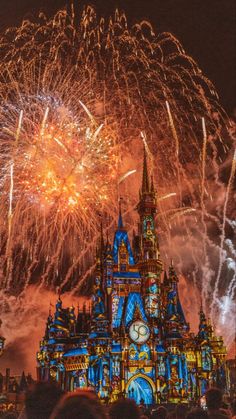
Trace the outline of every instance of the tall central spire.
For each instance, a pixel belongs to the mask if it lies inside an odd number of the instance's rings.
[[[146,155],[145,145],[144,147],[143,165],[143,169],[142,186],[142,193],[149,192],[149,178],[148,174],[147,159],[147,153]]]
[[[150,178],[148,168],[148,161],[147,163],[148,158],[147,153],[145,148],[144,146],[143,153],[143,168],[142,183],[140,191],[140,195],[139,197],[140,199],[137,207],[139,214],[142,218],[148,214],[152,216],[154,222],[154,215],[156,212],[156,195],[153,178],[152,176],[150,180]]]
[[[148,155],[144,146],[143,155],[143,170],[142,183],[140,191],[139,201],[137,208],[140,217],[139,224],[139,233],[136,242],[136,260],[138,261],[139,269],[142,280],[142,291],[144,296],[145,306],[145,310],[150,318],[157,319],[160,313],[160,277],[162,270],[162,263],[159,256],[158,240],[156,230],[155,215],[157,210],[156,205],[156,196],[153,178],[149,176],[147,160],[148,162]]]
[[[121,202],[122,198],[120,198],[119,201],[119,212],[118,225],[118,229],[120,230],[124,228],[123,223],[121,208]]]

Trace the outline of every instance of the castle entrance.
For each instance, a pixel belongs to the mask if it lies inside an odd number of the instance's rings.
[[[128,385],[127,390],[127,394],[129,398],[134,400],[138,404],[143,403],[146,405],[150,405],[154,403],[153,391],[152,387],[148,380],[143,377],[138,376],[138,377],[132,379]]]

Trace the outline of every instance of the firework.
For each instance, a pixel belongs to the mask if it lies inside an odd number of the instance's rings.
[[[2,150],[6,163],[4,167],[4,174],[1,179],[3,194],[1,203],[2,217],[2,231],[7,231],[6,243],[7,267],[6,271],[7,287],[11,285],[12,280],[11,267],[16,247],[20,248],[17,258],[26,249],[29,264],[24,282],[26,286],[30,281],[30,275],[35,265],[35,258],[39,261],[41,257],[48,257],[48,265],[41,280],[42,285],[52,269],[54,276],[59,269],[59,261],[62,255],[61,248],[66,247],[68,253],[73,252],[73,245],[78,250],[76,239],[82,244],[81,235],[91,239],[92,234],[96,234],[98,221],[97,216],[101,211],[111,213],[109,207],[116,195],[115,181],[117,180],[119,154],[114,133],[103,125],[98,125],[84,104],[80,101],[81,110],[76,115],[62,103],[53,101],[51,97],[42,97],[34,96],[32,104],[32,98],[27,97],[23,103],[24,109],[20,111],[20,119],[16,135],[7,125],[3,125]],[[17,109],[11,104],[11,113],[13,121],[17,116]],[[74,236],[74,243],[67,242],[65,246],[64,239],[68,241],[70,236]],[[8,207],[8,217],[4,218],[4,211]],[[4,110],[8,115],[7,104]],[[50,255],[54,256],[50,263]]]
[[[139,180],[137,175],[142,163],[142,147],[144,143],[148,153],[150,165],[158,193],[158,220],[161,227],[159,233],[164,256],[171,253],[180,271],[198,286],[206,304],[210,298],[217,269],[217,290],[213,304],[216,312],[221,310],[220,298],[225,293],[232,302],[235,286],[235,271],[224,283],[220,282],[222,271],[235,250],[231,240],[233,210],[228,204],[233,185],[232,178],[223,173],[224,166],[229,166],[232,142],[228,130],[230,122],[220,105],[213,85],[203,74],[192,58],[188,56],[176,38],[168,33],[155,34],[149,22],[144,21],[129,28],[125,15],[117,11],[109,20],[98,19],[93,8],[87,6],[75,22],[74,11],[61,10],[51,20],[41,14],[37,22],[24,21],[20,27],[8,29],[1,37],[0,91],[1,103],[0,113],[1,135],[0,151],[1,167],[0,185],[1,189],[0,222],[2,264],[8,288],[18,292],[35,281],[43,286],[63,285],[63,289],[79,290],[91,273],[95,245],[99,234],[100,214],[105,218],[105,230],[114,226],[119,196],[123,196],[128,230],[133,228],[132,210],[136,203]],[[224,193],[226,189],[227,197],[224,205]],[[221,233],[221,244],[217,239]],[[225,234],[227,224],[229,235]]]

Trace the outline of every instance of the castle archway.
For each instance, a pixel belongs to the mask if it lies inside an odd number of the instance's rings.
[[[150,405],[154,403],[155,401],[155,397],[154,395],[155,391],[155,387],[153,381],[148,377],[142,374],[138,374],[131,378],[128,382],[126,388],[126,393],[129,398],[135,400],[136,403],[139,404],[143,402],[146,405]]]

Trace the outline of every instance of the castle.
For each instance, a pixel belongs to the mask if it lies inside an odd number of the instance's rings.
[[[37,355],[37,372],[39,380],[57,380],[65,391],[73,391],[79,388],[93,387],[101,399],[108,403],[124,396],[133,399],[138,403],[149,405],[162,401],[166,401],[174,403],[198,399],[209,386],[215,385],[223,389],[228,387],[226,363],[226,350],[222,338],[215,336],[211,323],[206,317],[201,306],[199,316],[199,330],[196,336],[191,332],[181,305],[178,289],[178,278],[172,262],[167,273],[163,271],[163,265],[160,257],[157,233],[155,222],[156,208],[156,194],[153,181],[149,176],[147,165],[147,157],[144,150],[143,173],[142,182],[137,209],[139,216],[138,235],[134,236],[132,247],[125,227],[120,209],[117,228],[114,237],[113,245],[104,241],[102,231],[99,247],[96,256],[96,268],[90,311],[85,305],[76,316],[74,307],[64,308],[60,296],[57,302],[54,317],[50,313],[47,321],[45,334],[40,344],[40,349]]]

